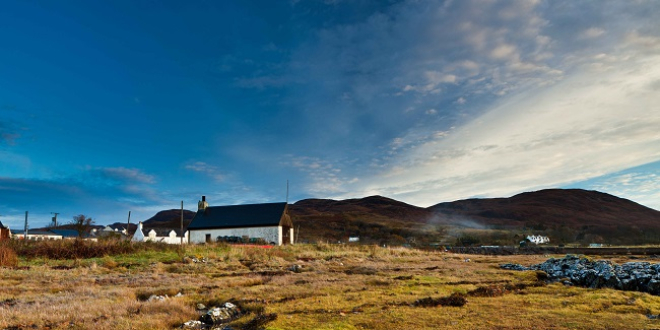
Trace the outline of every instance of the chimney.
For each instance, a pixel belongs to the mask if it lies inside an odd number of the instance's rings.
[[[198,202],[198,213],[199,211],[203,211],[208,207],[208,203],[206,201],[206,196],[202,196],[202,200]]]

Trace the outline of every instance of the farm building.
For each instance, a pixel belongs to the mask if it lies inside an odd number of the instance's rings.
[[[161,228],[145,229],[143,226],[142,222],[138,222],[138,227],[131,240],[134,241],[147,242],[145,241],[161,242],[169,244],[181,244],[181,237],[180,230],[176,229],[165,229]],[[184,232],[183,242],[184,244],[188,243],[188,231]],[[147,234],[145,236],[145,230]]]
[[[62,234],[55,233],[49,230],[45,230],[41,229],[42,230],[34,230],[28,231],[27,239],[32,241],[55,240],[62,240],[63,238]],[[25,239],[25,234],[24,230],[12,230],[12,238],[20,240]]]
[[[5,240],[7,240],[11,238],[11,233],[10,229],[2,224],[2,222],[0,222],[0,241]]]
[[[198,205],[198,211],[188,227],[190,238],[190,243],[197,243],[214,242],[226,237],[241,237],[250,240],[262,240],[268,243],[280,245],[287,244],[293,244],[293,225],[288,212],[288,204],[284,202],[278,203],[249,204],[243,205],[217,206],[209,207],[204,195],[201,200]]]

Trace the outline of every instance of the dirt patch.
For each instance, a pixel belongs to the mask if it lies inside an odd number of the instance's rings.
[[[467,302],[465,295],[458,293],[454,293],[447,297],[435,298],[429,297],[416,300],[411,305],[415,307],[430,307],[445,306],[460,307],[464,306]]]
[[[362,266],[358,266],[345,270],[345,273],[349,275],[374,275],[378,272],[375,268]]]

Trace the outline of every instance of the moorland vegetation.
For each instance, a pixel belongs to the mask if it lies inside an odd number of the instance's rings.
[[[385,248],[373,245],[305,244],[267,248],[221,244],[194,245],[183,247],[153,243],[130,243],[109,240],[102,242],[73,241],[11,242],[0,244],[0,329],[168,329],[180,327],[185,321],[200,319],[199,304],[210,307],[233,301],[243,312],[229,325],[234,329],[248,329],[258,315],[272,315],[262,327],[266,329],[605,329],[632,329],[657,328],[660,309],[660,297],[640,292],[582,288],[544,282],[542,274],[534,271],[510,271],[499,268],[502,263],[536,264],[549,258],[541,255],[493,256],[464,255],[399,247]],[[623,256],[614,261],[626,261],[630,257]]]

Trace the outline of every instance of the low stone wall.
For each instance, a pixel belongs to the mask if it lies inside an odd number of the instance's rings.
[[[583,256],[568,255],[560,259],[551,258],[542,263],[526,267],[519,264],[503,264],[499,266],[503,269],[523,271],[530,270],[541,271],[547,274],[547,281],[559,281],[565,284],[593,288],[610,288],[624,290],[646,292],[656,295],[660,295],[660,264],[652,264],[648,262],[630,262],[619,265],[607,260],[592,260]]]

